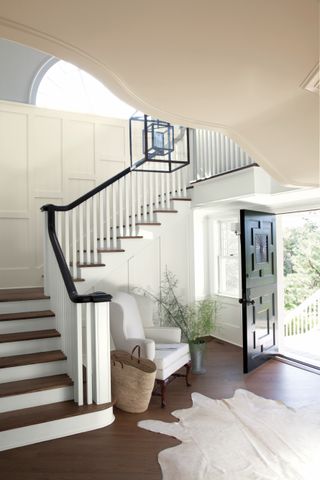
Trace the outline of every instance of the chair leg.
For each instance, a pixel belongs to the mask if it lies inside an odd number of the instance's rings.
[[[186,374],[185,376],[186,380],[186,384],[188,387],[191,386],[190,379],[191,363],[191,361],[189,362],[185,365],[186,369]]]
[[[166,401],[167,383],[169,383],[165,380],[161,380],[160,382],[161,400],[161,406],[163,409],[166,405]]]

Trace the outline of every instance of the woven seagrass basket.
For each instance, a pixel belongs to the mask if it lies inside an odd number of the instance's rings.
[[[115,406],[126,412],[133,413],[141,413],[147,410],[154,385],[156,373],[156,367],[155,363],[140,356],[140,346],[136,345],[131,354],[124,351],[116,350],[111,353],[111,377],[112,395],[115,401]],[[135,349],[138,349],[138,357],[133,356]]]

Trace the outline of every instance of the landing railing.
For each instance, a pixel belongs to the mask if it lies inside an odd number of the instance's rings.
[[[191,140],[193,147],[192,182],[191,183],[239,170],[252,166],[257,165],[249,155],[236,143],[230,138],[220,132],[208,130],[197,129],[191,131]]]
[[[319,289],[309,297],[301,304],[296,308],[288,312],[285,318],[284,323],[284,336],[291,336],[296,335],[303,334],[320,326],[320,289]]]

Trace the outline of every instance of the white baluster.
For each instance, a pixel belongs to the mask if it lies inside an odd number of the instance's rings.
[[[91,319],[92,304],[87,302],[86,307],[86,360],[87,358],[86,367],[86,378],[87,384],[86,382],[87,390],[87,404],[92,404],[92,317]]]
[[[69,268],[70,268],[70,244],[69,231],[70,233],[69,226],[69,213],[67,210],[65,213],[65,230],[64,247],[64,251],[66,263]]]
[[[84,263],[84,232],[83,227],[84,229],[83,216],[83,204],[80,204],[79,207],[79,263],[82,264]]]
[[[160,208],[165,208],[165,180],[164,175],[165,175],[162,171],[160,174]]]
[[[110,188],[106,188],[105,191],[105,208],[106,228],[106,248],[108,249],[110,248],[111,228],[111,217],[110,198]]]
[[[119,235],[121,238],[124,234],[123,223],[123,190],[124,192],[123,180],[121,179],[119,179],[118,183],[117,181],[118,189],[118,208],[119,228]]]
[[[136,184],[136,201],[137,209],[136,207],[137,213],[137,223],[141,223],[141,208],[142,204],[141,199],[141,186],[142,178],[143,173],[136,172],[134,173]]]
[[[147,222],[148,220],[148,209],[147,202],[148,204],[147,185],[147,177],[148,173],[144,172],[142,173],[143,179],[143,186],[142,190],[143,200],[143,222]]]
[[[136,222],[136,199],[135,197],[136,193],[135,189],[136,183],[136,173],[132,172],[130,174],[131,195],[131,233],[132,237],[137,235]]]
[[[90,209],[91,211],[91,203],[89,198],[86,202],[86,263],[90,263],[91,257],[91,214]]]
[[[166,208],[169,209],[170,209],[170,174],[166,172],[165,177],[166,183],[165,181],[166,189]]]
[[[76,326],[76,372],[75,387],[76,397],[75,399],[79,406],[83,405],[83,365],[82,342],[82,305],[77,303]]]
[[[116,194],[116,183],[115,183],[111,185],[112,191],[112,244],[113,248],[116,248],[117,244],[117,213]]]
[[[105,202],[104,196],[105,194],[105,190],[103,190],[99,192],[99,246],[102,250],[104,243],[105,230],[104,228],[105,210],[104,212]]]
[[[56,226],[57,237],[61,247],[62,247],[62,212],[56,211],[55,214],[56,219],[56,223],[57,227]]]
[[[97,222],[97,214],[98,216],[97,207],[97,199],[95,194],[92,198],[92,207],[93,227],[93,263],[97,263],[98,262],[98,258],[97,247],[98,249],[97,240],[98,235]]]
[[[130,236],[130,207],[129,202],[130,182],[130,175],[126,175],[124,178],[124,183],[125,203],[125,236]]]
[[[176,197],[176,172],[173,172],[170,174],[171,178],[172,192],[172,196],[175,197]]]
[[[76,226],[76,218],[77,210],[76,208],[71,211],[72,225],[72,270],[73,278],[77,278],[77,247]]]

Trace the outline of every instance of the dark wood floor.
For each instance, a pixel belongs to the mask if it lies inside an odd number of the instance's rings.
[[[196,391],[213,398],[224,398],[232,396],[236,388],[245,388],[264,397],[283,400],[289,405],[295,407],[320,401],[320,376],[273,360],[248,375],[242,375],[242,365],[241,350],[233,346],[212,341],[208,346],[207,359],[207,373],[202,376],[193,376],[192,387],[186,388],[183,379],[176,379],[168,388],[168,407],[164,410],[159,407],[159,397],[153,397],[148,412],[138,415],[116,411],[116,421],[111,426],[91,432],[0,453],[0,466],[1,478],[10,478],[10,480],[136,480],[153,480],[162,478],[157,461],[157,455],[160,450],[179,444],[176,440],[164,435],[156,434],[137,428],[137,420],[150,418],[174,422],[174,417],[170,416],[171,411],[191,406],[190,392]]]

